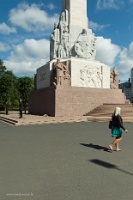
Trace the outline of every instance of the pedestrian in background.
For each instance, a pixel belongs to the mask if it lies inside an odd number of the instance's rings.
[[[23,108],[22,99],[20,99],[19,104],[19,118],[22,118],[23,116]]]
[[[119,143],[122,139],[123,135],[123,129],[127,134],[128,130],[124,127],[123,122],[123,120],[120,114],[121,110],[121,108],[120,107],[116,107],[112,116],[112,127],[111,131],[112,133],[112,137],[115,137],[115,139],[109,146],[109,148],[112,152],[115,145],[115,147],[117,152],[120,151],[122,150],[119,147]]]

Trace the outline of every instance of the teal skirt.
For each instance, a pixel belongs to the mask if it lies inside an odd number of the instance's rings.
[[[123,135],[123,133],[122,128],[113,127],[112,125],[112,132],[111,130],[112,136],[113,137],[122,137]]]

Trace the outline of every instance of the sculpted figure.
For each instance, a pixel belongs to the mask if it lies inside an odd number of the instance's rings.
[[[97,83],[96,70],[95,69],[91,69],[87,71],[88,75],[88,81],[93,83],[93,86],[96,87],[97,87]]]
[[[57,25],[55,22],[54,26],[54,30],[52,34],[51,33],[50,48],[50,60],[58,58],[64,58],[69,57],[70,52],[69,49],[69,36],[68,19],[68,10],[65,9],[61,14],[60,17],[59,22]]]
[[[84,58],[84,53],[82,47],[79,42],[76,42],[74,45],[74,50],[76,54],[76,57],[83,58]]]
[[[75,42],[74,46],[74,50],[76,54],[77,57],[84,58],[88,58],[90,57],[89,48],[89,37],[88,37],[86,29],[83,29],[81,33],[79,35],[76,42]]]
[[[81,46],[83,50],[85,58],[86,56],[87,58],[87,54],[89,51],[88,52],[89,48],[89,37],[88,39],[87,31],[84,29],[83,29],[79,36],[77,40]]]
[[[113,70],[114,81],[117,86],[119,81],[118,78],[118,72],[115,66]]]
[[[65,30],[63,30],[62,38],[61,39],[61,43],[64,50],[63,55],[62,55],[65,59],[65,57],[69,57],[69,34],[66,28]]]
[[[63,47],[61,43],[56,44],[58,45],[57,48],[57,58],[62,58],[63,57],[63,53],[64,51]]]
[[[102,74],[98,71],[97,74],[97,86],[100,87],[102,86],[102,82],[103,78]]]
[[[88,81],[87,74],[85,70],[86,69],[82,69],[81,71],[80,69],[80,81],[83,86],[88,86]]]
[[[60,38],[60,32],[58,28],[56,22],[54,25],[54,31],[51,35],[50,42],[50,59],[56,58],[57,56],[57,55],[58,44],[60,40],[59,36]]]
[[[118,89],[119,80],[118,79],[118,72],[115,66],[113,70],[110,74],[110,88],[113,89]]]
[[[60,41],[61,41],[62,35],[64,30],[68,31],[68,12],[66,9],[61,13],[59,21],[60,37]]]
[[[55,79],[54,85],[62,85],[62,81],[63,79],[66,75],[67,70],[66,65],[65,65],[61,62],[60,61],[58,58],[57,61],[54,65],[55,75],[54,79]]]
[[[61,13],[60,18],[59,26],[60,32],[60,43],[62,47],[62,54],[60,58],[65,58],[69,56],[69,36],[68,21],[68,11],[66,9]]]
[[[70,70],[69,66],[70,62],[68,61],[66,61],[66,66],[65,64],[66,67],[64,71],[64,80],[67,80],[69,85],[70,85]]]

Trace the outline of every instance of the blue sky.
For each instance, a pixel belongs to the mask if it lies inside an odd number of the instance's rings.
[[[12,70],[15,75],[20,76],[32,76],[36,73],[36,69],[41,66],[45,64],[49,59],[49,40],[53,27],[54,22],[58,22],[60,11],[61,13],[61,0],[50,0],[27,0],[23,1],[19,0],[0,0],[0,59],[2,59],[7,69]],[[96,59],[108,65],[112,68],[116,66],[119,72],[119,78],[122,82],[127,80],[130,76],[130,71],[133,66],[133,0],[88,0],[88,10],[89,28],[91,28],[97,38],[96,46],[97,50]]]

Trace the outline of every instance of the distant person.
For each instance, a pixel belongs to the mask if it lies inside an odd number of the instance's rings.
[[[128,130],[124,127],[122,118],[120,114],[121,108],[117,107],[116,107],[112,116],[112,127],[111,131],[112,133],[112,137],[115,137],[115,139],[109,146],[109,148],[112,152],[113,150],[114,144],[117,152],[122,150],[119,148],[119,143],[122,139],[123,133],[123,129],[127,134]]]
[[[8,100],[5,105],[6,116],[7,114],[8,116]]]
[[[19,106],[19,118],[22,118],[23,116],[23,110],[22,99],[20,99]]]

